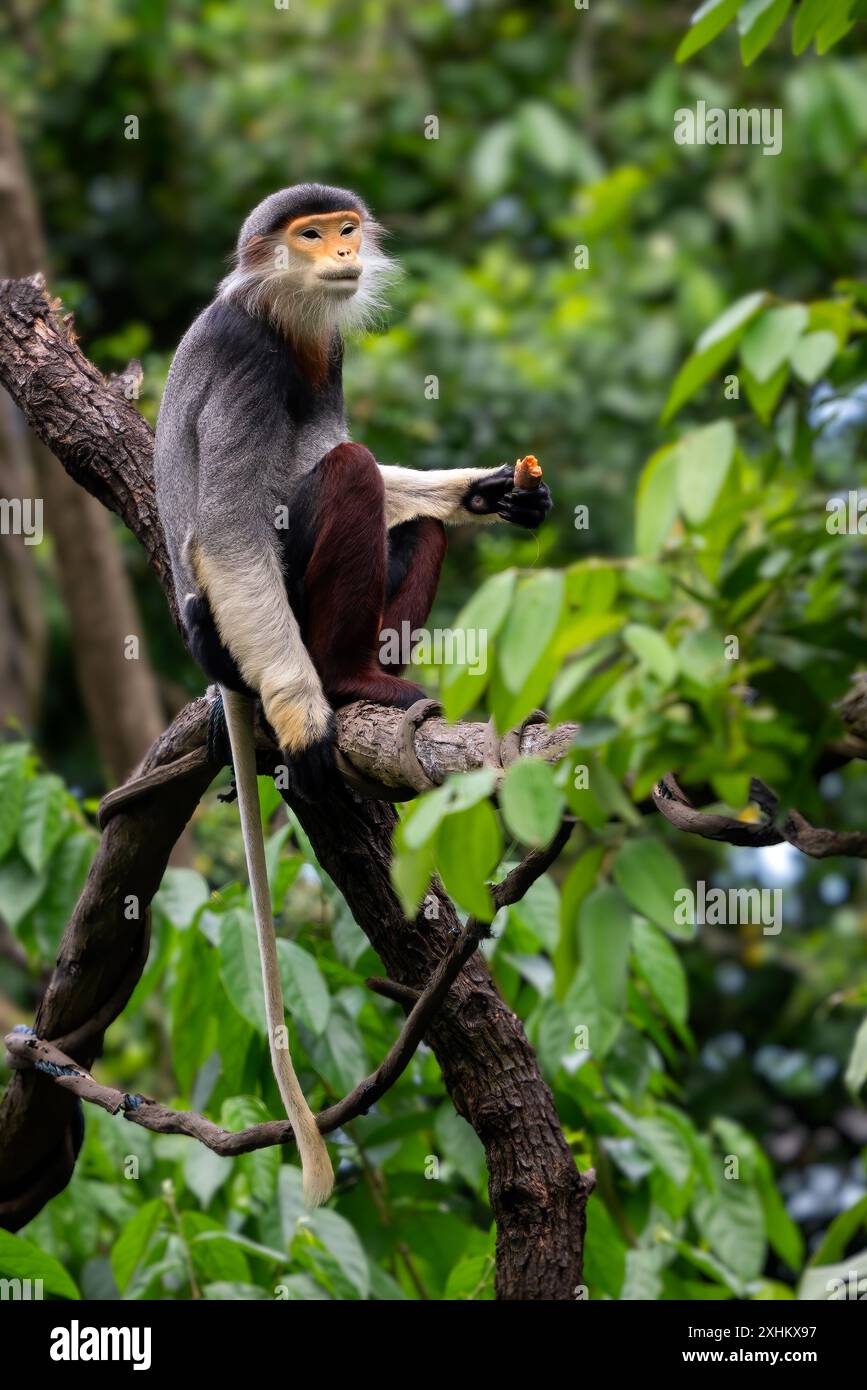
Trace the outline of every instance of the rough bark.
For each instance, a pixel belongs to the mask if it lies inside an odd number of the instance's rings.
[[[532,1050],[517,1018],[501,999],[483,961],[476,955],[464,968],[430,1037],[448,1090],[485,1145],[489,1166],[491,1199],[498,1227],[498,1295],[505,1299],[570,1299],[580,1278],[587,1183],[577,1171]],[[39,280],[0,283],[0,375],[35,429],[77,481],[121,515],[143,545],[174,609],[164,543],[155,512],[150,431],[129,405],[109,389],[76,346],[68,325],[50,308]],[[171,836],[178,834],[214,768],[199,762],[184,778],[170,820],[152,843],[147,832],[148,796],[123,807],[112,817],[82,899],[64,937],[57,974],[36,1023],[38,1033],[87,1066],[99,1039],[72,1037],[113,990],[121,1000],[141,952],[142,928],[125,920],[120,904],[136,882],[144,904],[155,889],[167,858]],[[363,803],[347,796],[319,805],[295,805],[321,862],[347,897],[351,909],[395,980],[419,988],[424,984],[456,925],[453,907],[441,893],[439,919],[406,922],[391,888],[388,871],[394,810],[384,803]],[[33,1212],[62,1184],[74,1161],[76,1109],[63,1115],[51,1084],[29,1072],[12,1078],[0,1114],[0,1221],[17,1226],[24,1201]],[[397,729],[401,716],[369,706],[347,710],[341,718],[341,745],[351,756],[363,747],[377,777],[397,774],[392,758],[380,752],[388,737],[368,735],[366,721]],[[444,762],[456,762],[455,736],[427,722],[415,742],[420,763],[435,766],[437,747]],[[469,739],[479,763],[485,752],[485,726],[479,724]],[[523,735],[541,741],[552,735],[540,727]],[[205,708],[198,701],[189,718],[203,720]],[[27,1176],[38,1163],[38,1192]]]

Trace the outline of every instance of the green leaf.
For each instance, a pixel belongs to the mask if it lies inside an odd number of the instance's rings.
[[[705,329],[697,341],[694,350],[696,354],[703,355],[712,348],[723,343],[734,343],[763,306],[768,302],[768,292],[760,290],[752,292],[734,302],[716,319]]]
[[[674,918],[676,907],[675,895],[685,887],[683,871],[675,856],[660,841],[646,838],[626,840],[615,858],[613,873],[615,881],[635,911],[649,918],[673,937],[685,940],[692,939],[695,933],[694,925],[678,925]]]
[[[202,1290],[202,1296],[207,1301],[229,1301],[233,1302],[248,1301],[271,1301],[273,1295],[260,1286],[242,1282],[221,1280],[205,1284]]]
[[[698,1229],[713,1251],[724,1264],[743,1280],[753,1280],[761,1274],[766,1259],[766,1242],[763,1210],[758,1192],[743,1181],[721,1179],[717,1191],[712,1193],[699,1188],[694,1201],[693,1208]]]
[[[467,1121],[457,1114],[451,1102],[445,1102],[437,1112],[434,1125],[437,1140],[445,1157],[472,1189],[479,1188],[485,1173],[485,1150],[474,1130]]]
[[[624,1012],[612,1010],[599,999],[586,966],[582,965],[567,993],[564,1004],[570,1015],[573,1029],[586,1026],[589,1034],[587,1046],[595,1061],[602,1061],[615,1043],[623,1027]]]
[[[43,955],[50,958],[55,955],[63,932],[82,889],[96,848],[96,840],[91,832],[82,830],[66,835],[55,850],[47,869],[48,883],[33,912],[33,923],[37,942]]]
[[[183,1160],[183,1173],[185,1186],[195,1195],[198,1202],[203,1208],[207,1208],[216,1192],[228,1181],[232,1174],[232,1162],[199,1143],[187,1147]]]
[[[597,1288],[612,1299],[618,1299],[625,1275],[626,1247],[624,1236],[602,1200],[587,1205],[586,1250],[584,1272],[586,1282],[593,1288]]]
[[[260,962],[254,917],[251,910],[244,908],[234,908],[225,913],[220,921],[220,948],[221,974],[226,991],[238,1012],[262,1034],[267,1033]]]
[[[368,1069],[366,1052],[361,1034],[356,1024],[339,1008],[334,1008],[328,1027],[322,1036],[311,1041],[308,1051],[315,1068],[332,1090],[340,1094],[348,1093],[366,1074]]]
[[[563,795],[556,785],[553,771],[547,763],[535,758],[520,758],[509,768],[500,788],[500,806],[508,831],[523,844],[538,848],[549,845],[559,826],[563,809]]]
[[[820,56],[846,35],[854,26],[855,20],[850,18],[849,13],[856,0],[830,0],[826,15],[816,35],[816,51]]]
[[[693,1171],[693,1156],[691,1148],[680,1128],[669,1119],[660,1115],[641,1118],[630,1117],[630,1127],[657,1167],[678,1187],[685,1187],[689,1181]]]
[[[831,364],[839,350],[839,343],[835,334],[828,331],[820,331],[806,334],[797,341],[790,354],[792,368],[802,381],[809,385],[815,384]]]
[[[654,1302],[658,1300],[662,1292],[661,1268],[663,1260],[664,1252],[658,1249],[631,1248],[627,1250],[625,1264],[625,1276],[618,1301],[643,1301]]]
[[[801,0],[793,22],[792,41],[792,47],[794,55],[800,55],[808,46],[824,20],[828,10],[828,0]]]
[[[667,445],[654,453],[645,465],[639,480],[636,499],[636,549],[643,558],[654,558],[661,549],[678,515],[677,487],[678,454],[676,445]]]
[[[189,1093],[196,1071],[213,1047],[213,1020],[223,996],[218,979],[218,954],[200,932],[185,932],[178,937],[174,966],[174,979],[171,994],[171,1021],[172,1063],[175,1076],[185,1092]]]
[[[555,971],[555,990],[558,1000],[563,998],[574,976],[577,959],[577,928],[580,906],[595,884],[604,853],[603,845],[591,845],[579,855],[568,871],[562,890],[561,901],[561,928],[558,946],[554,957]]]
[[[797,304],[768,309],[750,324],[741,342],[741,358],[744,364],[759,382],[767,382],[784,362],[788,360],[797,341],[809,322],[809,312],[805,306]]]
[[[240,1239],[234,1232],[227,1232],[217,1220],[201,1212],[184,1210],[179,1216],[183,1236],[189,1247],[195,1271],[201,1280],[209,1282],[232,1282],[249,1283],[251,1278],[250,1267]]]
[[[574,1047],[575,1041],[572,1017],[561,1004],[550,998],[543,1001],[541,1008],[534,1045],[544,1072],[549,1076],[555,1075],[566,1057],[574,1055]]]
[[[53,775],[43,775],[35,778],[27,786],[21,812],[18,833],[18,844],[22,857],[37,875],[45,868],[63,832],[63,814],[66,797],[65,788],[60,778]]]
[[[867,1078],[867,1018],[865,1018],[858,1029],[849,1058],[845,1074],[845,1083],[852,1096],[856,1099]]]
[[[406,848],[414,850],[431,841],[434,837],[446,815],[468,809],[491,796],[496,786],[496,774],[493,769],[484,768],[468,773],[450,775],[442,786],[420,798],[403,819],[400,829],[400,842]]]
[[[764,382],[759,382],[745,366],[741,372],[749,403],[764,425],[770,423],[789,378],[789,363],[783,363],[777,371]]]
[[[286,1007],[292,1017],[302,1023],[318,1036],[324,1032],[328,1024],[331,1006],[329,991],[315,958],[295,942],[280,938],[277,942],[277,951],[281,981]]]
[[[0,744],[0,860],[4,859],[16,840],[27,784],[27,766],[29,755],[28,745],[24,743]]]
[[[58,1260],[22,1238],[0,1229],[0,1276],[7,1279],[42,1280],[43,1294],[54,1295],[60,1298],[78,1300],[80,1295],[76,1284]],[[8,1320],[6,1326],[7,1338],[11,1330]]]
[[[279,1229],[286,1247],[290,1247],[298,1231],[298,1225],[306,1218],[306,1207],[304,1202],[302,1173],[298,1166],[282,1163],[277,1174],[276,1195],[276,1205],[279,1218]]]
[[[444,1292],[442,1296],[444,1301],[490,1301],[494,1299],[493,1282],[494,1263],[493,1257],[483,1254],[463,1256],[450,1271]]]
[[[720,634],[710,629],[693,630],[687,632],[677,650],[678,661],[684,676],[702,686],[709,688],[726,684],[730,677],[732,663],[726,659],[723,640]]]
[[[554,880],[546,873],[534,882],[521,900],[509,908],[510,921],[513,916],[525,929],[530,931],[540,946],[550,953],[554,953],[559,943],[560,931],[560,896]]]
[[[309,1226],[313,1233],[335,1260],[344,1276],[357,1292],[361,1300],[367,1299],[370,1288],[370,1272],[367,1257],[357,1234],[349,1222],[335,1211],[324,1207],[310,1213]]]
[[[811,1266],[826,1265],[842,1258],[856,1234],[867,1225],[867,1194],[834,1219],[809,1260]]]
[[[701,352],[694,352],[686,360],[675,378],[660,418],[662,423],[670,421],[687,402],[717,373],[733,352],[740,334],[736,333]]]
[[[555,176],[569,173],[574,166],[576,142],[572,127],[564,121],[552,107],[543,101],[531,100],[522,104],[518,113],[518,128],[522,143],[530,152],[540,166]]]
[[[399,826],[395,840],[396,847],[390,866],[390,877],[405,916],[412,921],[427,892],[435,867],[436,842],[433,838],[416,851],[402,847]]]
[[[500,192],[508,181],[511,170],[517,129],[511,120],[506,119],[495,123],[484,132],[472,152],[470,163],[474,187],[479,191],[479,196],[490,199]]]
[[[245,1174],[250,1195],[261,1211],[272,1210],[275,1199],[281,1166],[279,1149],[267,1147],[238,1156],[230,1166],[226,1176],[231,1176],[239,1169]],[[262,1098],[250,1095],[236,1095],[226,1099],[221,1108],[220,1119],[223,1127],[235,1133],[272,1118]],[[220,1171],[212,1167],[210,1174],[211,1182],[220,1176]]]
[[[516,573],[512,570],[506,570],[487,579],[455,618],[453,629],[457,632],[484,632],[488,646],[500,630],[510,608],[516,587]],[[440,694],[446,716],[451,720],[459,719],[482,698],[487,684],[487,671],[482,672],[474,666],[454,664],[445,670],[441,679]]]
[[[734,427],[729,421],[722,420],[687,435],[679,442],[677,485],[681,511],[690,522],[697,525],[706,520],[716,503],[734,457],[736,438]]]
[[[485,921],[491,920],[495,908],[486,882],[499,862],[502,852],[502,838],[496,814],[488,801],[482,801],[468,809],[447,817],[440,826],[436,846],[436,865],[445,888],[464,910]]]
[[[747,326],[769,299],[766,291],[756,291],[734,302],[701,334],[692,353],[676,377],[661,417],[663,424],[671,419],[681,408],[722,366],[733,352],[741,339]]]
[[[594,560],[583,560],[571,565],[565,572],[566,594],[568,602],[586,614],[590,613],[601,614],[609,611],[615,602],[619,587],[619,572],[613,567]]]
[[[642,598],[659,602],[665,602],[671,597],[672,587],[668,574],[660,566],[649,563],[636,563],[628,565],[623,574],[624,588],[630,593]]]
[[[15,931],[40,898],[46,888],[47,880],[46,872],[36,876],[17,854],[0,865],[0,914],[6,921],[11,929]]]
[[[641,664],[655,676],[663,686],[669,686],[675,679],[678,672],[678,662],[675,654],[662,634],[655,629],[642,624],[633,623],[626,626],[623,634],[625,642],[638,658]]]
[[[633,923],[632,939],[638,972],[645,981],[669,1020],[676,1025],[685,1025],[688,1011],[688,988],[686,974],[676,951],[662,931],[642,917]]]
[[[595,889],[582,904],[579,921],[579,934],[582,963],[586,969],[600,1003],[614,1013],[620,1013],[625,1009],[631,929],[631,915],[621,894],[614,888],[608,886]]]
[[[803,1263],[804,1241],[799,1228],[789,1215],[769,1168],[767,1174],[763,1175],[759,1183],[759,1193],[763,1209],[768,1239],[773,1249],[794,1273],[799,1271]]]
[[[519,693],[545,651],[557,627],[564,600],[564,579],[561,571],[545,570],[534,575],[518,589],[508,615],[499,645],[498,666],[507,689],[514,694]]]
[[[741,36],[740,48],[744,65],[750,65],[758,55],[771,41],[785,20],[791,6],[792,0],[746,0],[738,12],[738,26]]]
[[[111,1246],[111,1265],[117,1288],[123,1293],[140,1263],[144,1258],[152,1240],[166,1214],[166,1207],[163,1199],[159,1198],[145,1203],[125,1226]]]
[[[177,929],[188,929],[198,909],[211,898],[209,887],[202,875],[190,868],[167,867],[161,885],[154,899],[154,905]]]
[[[678,63],[683,62],[709,43],[727,26],[736,15],[742,0],[707,0],[691,17],[689,30],[681,42],[675,56]]]

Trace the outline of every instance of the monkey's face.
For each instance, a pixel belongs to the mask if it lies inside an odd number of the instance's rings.
[[[285,228],[284,238],[289,254],[289,269],[303,288],[343,298],[352,297],[358,289],[358,283],[363,271],[361,217],[354,211],[307,215],[292,219]]]
[[[251,235],[240,248],[237,268],[221,283],[221,296],[238,299],[251,314],[267,316],[283,335],[292,339],[328,339],[333,331],[356,331],[371,324],[384,304],[384,291],[398,273],[395,264],[380,249],[382,230],[373,219],[353,209],[295,215],[266,232]]]

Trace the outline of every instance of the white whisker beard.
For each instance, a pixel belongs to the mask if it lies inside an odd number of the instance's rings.
[[[284,337],[306,341],[320,341],[336,330],[345,335],[366,331],[376,324],[387,305],[386,292],[402,273],[397,263],[381,250],[380,241],[383,231],[376,223],[368,220],[363,223],[362,271],[354,295],[341,296],[325,284],[312,288],[302,281],[292,265],[281,267],[277,264],[279,256],[286,253],[286,244],[278,234],[261,238],[264,247],[258,254],[263,260],[265,249],[270,250],[272,269],[246,265],[241,261],[221,283],[218,292],[219,297],[239,303],[251,316],[267,319]]]

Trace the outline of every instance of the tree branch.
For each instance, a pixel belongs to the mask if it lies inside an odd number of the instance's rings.
[[[803,853],[816,858],[843,856],[867,858],[867,833],[855,831],[838,831],[812,826],[797,809],[791,808],[780,825],[774,823],[779,801],[776,795],[761,779],[751,778],[750,798],[763,812],[764,819],[759,822],[745,822],[732,817],[715,813],[706,813],[693,806],[673,774],[669,773],[653,789],[653,801],[660,813],[680,830],[720,842],[756,848],[788,842]]]

